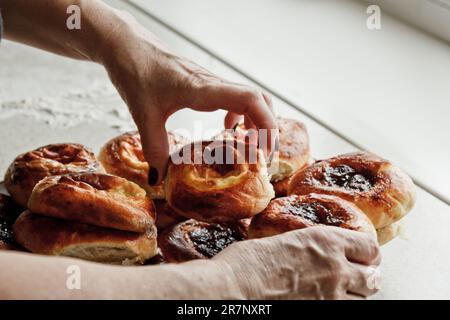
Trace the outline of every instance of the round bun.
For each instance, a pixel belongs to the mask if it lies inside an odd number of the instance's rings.
[[[274,170],[271,177],[271,181],[278,182],[290,177],[296,172],[308,165],[311,157],[310,152],[309,137],[306,127],[302,122],[293,119],[277,118],[277,122],[279,130],[279,151],[275,153],[270,166]]]
[[[165,262],[182,262],[195,259],[208,259],[213,257],[229,245],[237,241],[245,240],[247,237],[246,222],[237,222],[230,224],[220,224],[201,222],[191,219],[166,229],[159,237],[158,242]]]
[[[12,227],[16,219],[23,210],[22,208],[15,203],[11,197],[6,195],[0,194],[0,250],[17,250],[18,248],[16,244],[14,239],[14,235]]]
[[[316,193],[334,195],[338,196],[355,204],[368,216],[378,230],[400,219],[410,211],[415,201],[415,187],[409,176],[386,160],[369,153],[358,152],[339,156],[330,159],[317,162],[296,174],[289,183],[288,194],[302,194]]]
[[[65,256],[78,258],[98,262],[117,264],[131,264],[142,263],[157,254],[157,235],[155,227],[150,228],[144,233],[138,233],[109,229],[58,219],[51,218],[31,213],[30,211],[26,211],[19,216],[13,227],[17,242],[30,251],[34,253],[49,255]]]
[[[112,139],[104,145],[99,154],[99,159],[108,173],[122,177],[134,182],[146,190],[149,197],[153,199],[165,199],[163,182],[153,187],[148,184],[148,178],[149,166],[144,157],[140,135],[137,131],[125,133]],[[175,152],[189,141],[185,138],[172,132],[168,132],[170,153]]]
[[[70,173],[93,172],[102,172],[103,168],[96,158],[93,152],[79,144],[52,144],[37,149],[18,156],[9,167],[5,175],[5,185],[8,191],[17,203],[23,207],[27,207],[28,200],[34,187],[39,181],[48,176],[58,175]]]
[[[123,178],[101,173],[89,173],[85,174],[73,174],[61,176],[54,176],[45,178],[38,183],[34,189],[29,201],[29,210],[36,214],[104,227],[127,231],[144,232],[153,227],[155,222],[155,210],[152,200],[147,197],[145,191],[134,183]]]
[[[333,196],[313,194],[307,195],[293,195],[272,200],[269,205],[264,211],[253,218],[250,224],[248,233],[250,238],[259,238],[272,236],[294,230],[315,226],[333,226],[367,233],[376,236],[375,230],[372,224],[365,214],[354,205],[340,198]]]
[[[277,123],[279,130],[279,151],[274,153],[269,170],[274,187],[277,182],[286,181],[286,179],[292,176],[295,172],[309,164],[311,159],[310,152],[309,137],[306,126],[301,122],[297,120],[277,117]],[[215,136],[215,140],[228,139],[236,139],[240,141],[245,141],[250,137],[243,123],[233,129],[228,129]]]
[[[403,220],[399,220],[385,227],[376,230],[377,232],[377,236],[378,242],[381,246],[389,242],[398,236],[402,234],[403,230]]]
[[[171,208],[166,201],[162,200],[155,200],[154,202],[156,210],[156,225],[158,230],[162,230],[173,225],[183,221],[187,220],[187,218],[176,213],[174,209]]]
[[[166,193],[166,198],[170,206],[180,214],[186,217],[209,222],[218,222],[233,221],[248,218],[262,211],[274,196],[273,188],[269,180],[263,153],[260,149],[254,148],[237,141],[216,140],[190,144],[182,148],[179,154],[179,164],[175,164],[172,158],[169,163],[168,172],[165,183]]]

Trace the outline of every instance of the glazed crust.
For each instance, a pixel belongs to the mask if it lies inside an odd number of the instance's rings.
[[[125,133],[112,139],[104,145],[99,154],[99,159],[108,173],[122,177],[134,182],[146,190],[149,197],[153,199],[165,199],[163,182],[153,187],[148,184],[148,179],[149,165],[145,160],[142,148],[141,140],[138,131]],[[189,141],[185,138],[172,132],[168,132],[170,153],[175,152]]]
[[[277,123],[279,130],[279,147],[278,152],[275,152],[268,172],[271,174],[271,180],[275,187],[276,182],[280,182],[291,176],[300,169],[305,167],[309,163],[311,158],[310,151],[309,136],[306,126],[301,122],[299,120],[277,117]],[[236,139],[242,141],[246,139],[247,132],[245,128],[244,124],[240,124],[234,131],[229,129],[224,131],[217,135],[214,139]]]
[[[263,210],[274,196],[273,188],[268,178],[266,164],[261,150],[253,148],[254,161],[249,163],[250,156],[240,157],[244,154],[249,155],[248,146],[236,141],[223,141],[217,140],[213,142],[205,141],[185,146],[180,152],[181,159],[187,158],[179,164],[174,164],[171,159],[169,163],[168,172],[165,183],[166,193],[166,199],[172,208],[185,217],[208,222],[219,222],[234,221],[251,217]],[[202,155],[208,154],[228,154],[234,158],[233,164],[206,164]],[[194,159],[199,159],[199,164],[195,164]]]
[[[248,223],[246,220],[230,223],[232,224],[211,224],[206,222],[202,222],[191,219],[175,225],[162,232],[158,239],[158,243],[162,253],[165,262],[173,262],[178,263],[196,259],[209,259],[229,245],[234,242],[243,240],[247,238],[247,233]],[[203,245],[204,250],[198,248]],[[194,237],[197,232],[197,238]],[[194,239],[200,238],[199,241]]]
[[[296,195],[274,199],[264,211],[253,218],[250,225],[248,234],[250,238],[259,238],[272,236],[286,232],[299,229],[316,226],[334,226],[367,233],[376,236],[375,230],[369,219],[355,205],[340,198],[333,196],[314,194],[300,196]]]
[[[14,239],[13,229],[12,228],[13,224],[23,209],[19,206],[13,201],[12,197],[0,193],[0,250],[17,250],[19,249]]]
[[[289,183],[288,195],[297,194],[301,195],[313,193],[336,195],[357,205],[369,218],[378,230],[400,219],[410,211],[415,202],[415,187],[409,176],[386,160],[369,153],[358,152],[339,156],[334,158],[317,162],[296,174]]]
[[[79,258],[92,261],[117,264],[129,264],[142,263],[157,254],[157,235],[155,227],[150,228],[144,233],[138,233],[109,229],[52,218],[34,214],[27,210],[19,216],[13,227],[17,242],[27,249],[34,253],[48,255],[67,256]]]
[[[20,155],[15,159],[9,167],[5,175],[5,185],[8,191],[17,203],[26,208],[28,200],[35,185],[45,177],[70,173],[95,172],[102,172],[104,171],[101,165],[97,160],[93,152],[79,144],[51,144]]]
[[[74,174],[59,176],[47,177],[37,184],[32,193],[28,206],[33,213],[51,217],[64,219],[87,224],[126,231],[145,232],[154,226],[155,218],[155,210],[152,200],[147,197],[145,191],[134,183],[122,178],[106,174],[96,173],[88,173],[86,174]]]
[[[176,213],[174,209],[171,208],[165,200],[155,200],[154,202],[156,210],[156,225],[158,230],[162,230],[173,225],[183,221],[187,220],[187,218]]]

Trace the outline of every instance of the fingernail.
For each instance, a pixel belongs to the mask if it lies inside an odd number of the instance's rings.
[[[157,182],[158,180],[158,170],[154,168],[150,168],[148,175],[148,183],[150,186],[154,186]]]

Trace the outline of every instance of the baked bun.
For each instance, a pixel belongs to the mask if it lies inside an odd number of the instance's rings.
[[[317,162],[296,174],[290,182],[288,194],[302,194],[316,193],[334,195],[338,196],[355,204],[370,218],[376,229],[382,228],[400,219],[410,211],[415,201],[415,187],[408,175],[388,161],[370,153],[359,152],[338,156],[330,159]]]
[[[402,234],[403,230],[403,220],[399,220],[385,227],[376,230],[377,232],[377,236],[378,242],[381,246],[389,242],[398,236]]]
[[[26,208],[28,200],[35,185],[42,179],[48,176],[58,175],[70,173],[95,172],[103,172],[102,166],[96,159],[95,154],[85,147],[79,144],[51,144],[20,155],[15,159],[9,167],[5,175],[5,185],[8,191],[17,203]]]
[[[170,206],[180,214],[186,217],[209,222],[218,222],[233,221],[248,218],[262,211],[274,196],[273,188],[269,180],[264,156],[261,150],[235,140],[216,140],[190,144],[182,148],[179,154],[181,164],[175,164],[172,156],[169,162],[168,171],[165,183],[166,193],[166,198]]]
[[[314,194],[300,196],[296,195],[274,199],[264,211],[253,218],[250,224],[249,233],[249,238],[258,238],[267,237],[298,229],[315,226],[333,226],[367,233],[376,236],[375,230],[372,224],[365,214],[353,204],[337,197],[333,196]]]
[[[0,194],[0,250],[17,250],[18,248],[14,240],[14,236],[12,226],[16,219],[23,210],[22,208],[15,203],[11,197],[6,195]]]
[[[187,218],[176,213],[175,210],[170,207],[166,201],[162,200],[155,200],[154,202],[156,210],[156,225],[158,230],[162,230],[173,225],[183,221],[187,220]]]
[[[182,262],[195,259],[208,259],[213,257],[225,248],[234,242],[247,239],[247,231],[244,223],[237,222],[230,224],[220,224],[201,222],[191,219],[165,230],[159,237],[158,242],[165,262]]]
[[[155,210],[152,200],[147,197],[145,191],[136,184],[125,179],[107,174],[97,173],[88,173],[86,174],[75,174],[47,177],[40,181],[34,189],[29,201],[28,208],[34,213],[50,217],[64,219],[97,226],[135,232],[144,232],[154,226],[155,218]]]
[[[156,226],[150,228],[144,233],[137,233],[103,228],[59,219],[51,218],[31,213],[30,211],[26,211],[19,216],[13,227],[17,242],[27,249],[34,253],[48,255],[52,255],[73,257],[98,262],[117,264],[131,264],[142,263],[157,254],[157,241]]]
[[[140,136],[138,132],[134,131],[123,134],[110,140],[100,151],[99,158],[107,172],[127,179],[134,182],[146,190],[149,197],[153,199],[165,199],[163,182],[155,186],[149,186],[148,181],[149,166],[144,157]],[[174,152],[179,149],[189,141],[185,138],[172,132],[168,132],[169,145],[170,153]]]
[[[297,120],[277,117],[277,123],[279,131],[279,151],[274,153],[269,170],[274,187],[276,187],[276,182],[287,181],[286,179],[292,176],[295,172],[309,164],[311,158],[310,151],[309,138],[306,126],[301,122]],[[231,129],[225,130],[213,139],[236,139],[240,141],[251,140],[250,135],[247,131],[244,124],[240,124],[233,130]]]

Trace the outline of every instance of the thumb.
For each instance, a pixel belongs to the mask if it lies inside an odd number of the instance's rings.
[[[148,182],[151,186],[158,184],[164,179],[166,171],[169,154],[169,148],[167,132],[165,128],[165,120],[155,114],[147,119],[142,125],[138,126],[141,139],[144,156],[149,165]]]

